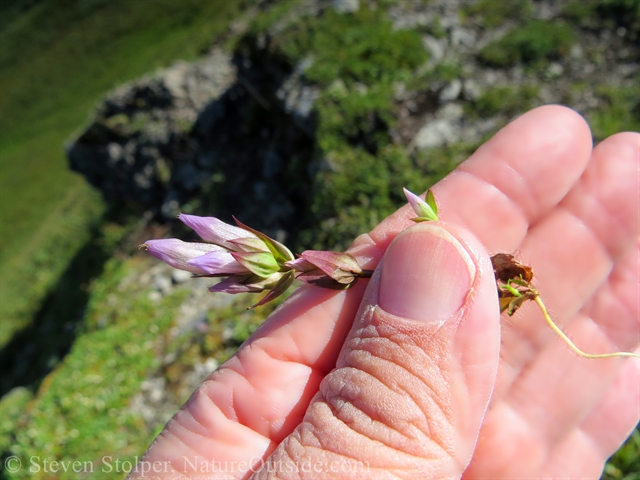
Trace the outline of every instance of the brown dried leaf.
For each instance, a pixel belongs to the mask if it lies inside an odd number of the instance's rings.
[[[528,284],[533,278],[533,271],[531,267],[522,264],[517,261],[513,255],[504,253],[499,253],[490,258],[492,262],[496,279],[504,283],[508,283],[512,279],[516,279],[522,277]]]

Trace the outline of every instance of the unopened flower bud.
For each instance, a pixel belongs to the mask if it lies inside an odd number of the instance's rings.
[[[159,239],[155,240],[149,240],[139,246],[149,252],[150,254],[175,268],[188,271],[197,274],[207,274],[204,270],[198,266],[190,263],[191,260],[211,252],[221,252],[225,250],[221,247],[216,245],[201,243],[192,243],[184,242],[178,239]]]
[[[428,189],[426,196],[426,201],[417,195],[404,188],[402,188],[408,201],[414,211],[419,216],[411,219],[416,223],[426,221],[438,221],[438,208],[432,191]]]
[[[347,253],[342,252],[320,251],[309,250],[302,253],[297,260],[286,262],[285,266],[292,268],[299,272],[298,279],[310,283],[317,283],[322,280],[322,277],[328,277],[344,287],[354,282],[362,272],[362,270],[353,256]]]
[[[202,217],[193,215],[179,214],[178,219],[191,228],[205,241],[225,247],[230,247],[229,242],[237,239],[250,237],[257,238],[254,234],[243,229],[226,223],[215,217]]]

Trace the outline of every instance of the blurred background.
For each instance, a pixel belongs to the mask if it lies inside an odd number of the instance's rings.
[[[10,456],[89,461],[101,466],[105,456],[134,461],[203,378],[230,356],[274,307],[245,311],[256,299],[207,293],[208,280],[192,280],[136,250],[148,238],[191,235],[174,220],[178,212],[240,219],[284,242],[296,252],[311,248],[341,249],[403,204],[402,186],[421,193],[451,170],[511,119],[535,106],[548,103],[568,104],[588,118],[596,142],[620,130],[640,130],[640,0],[140,0],[1,0],[0,11],[0,447],[3,461]],[[606,467],[604,479],[640,479],[640,434],[637,430]],[[2,470],[3,478],[51,478],[51,473],[20,471]],[[126,466],[114,467],[103,478],[120,478]],[[80,478],[77,473],[61,473],[55,478]]]

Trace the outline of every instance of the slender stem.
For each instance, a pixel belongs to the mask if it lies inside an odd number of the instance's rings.
[[[553,321],[550,316],[539,294],[535,292],[533,299],[540,309],[541,310],[546,321],[556,334],[560,336],[575,353],[585,358],[589,358],[593,359],[598,358],[625,357],[629,357],[640,358],[639,354],[628,352],[619,352],[599,354],[588,354],[579,349]]]

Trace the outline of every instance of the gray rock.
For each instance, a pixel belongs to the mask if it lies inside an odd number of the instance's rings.
[[[235,70],[229,56],[219,49],[193,63],[178,62],[171,67],[120,87],[108,95],[89,126],[66,147],[71,168],[84,175],[89,182],[100,190],[107,201],[134,201],[149,207],[159,207],[171,187],[178,200],[188,197],[189,192],[201,184],[208,176],[193,170],[197,157],[188,141],[188,133],[204,107],[228,89],[235,79]],[[180,169],[185,167],[195,174],[180,177]],[[173,179],[174,168],[179,178]]]
[[[193,274],[187,271],[175,269],[172,270],[171,276],[173,283],[177,284],[181,284],[186,282],[190,280],[193,276]]]
[[[425,35],[422,40],[424,46],[430,54],[430,62],[435,64],[439,63],[444,57],[446,49],[446,41],[437,39],[434,37],[429,35]]]
[[[476,40],[476,33],[472,30],[460,27],[452,28],[450,35],[450,41],[452,46],[455,47],[463,46],[466,47],[474,47]]]
[[[153,285],[156,290],[164,294],[166,294],[170,292],[172,288],[172,283],[170,278],[165,275],[159,274],[154,277],[154,283]]]
[[[465,98],[472,101],[476,100],[481,96],[482,90],[478,83],[471,79],[466,79],[463,84],[463,94]]]
[[[162,298],[162,294],[160,292],[156,291],[153,291],[148,294],[148,296],[149,300],[154,303],[156,303],[160,302]]]
[[[548,66],[547,71],[547,77],[551,79],[556,78],[560,76],[564,73],[564,69],[563,67],[560,63],[554,62]]]
[[[431,148],[454,143],[460,140],[461,134],[461,126],[459,121],[463,114],[462,106],[453,103],[445,106],[438,114],[435,118],[427,122],[418,132],[413,140],[413,144],[419,149]]]
[[[458,79],[454,79],[442,90],[440,94],[440,98],[441,102],[445,103],[450,102],[455,100],[459,97],[462,90],[462,82]]]
[[[360,6],[359,0],[332,0],[332,6],[337,12],[344,13],[352,13],[358,11]]]

